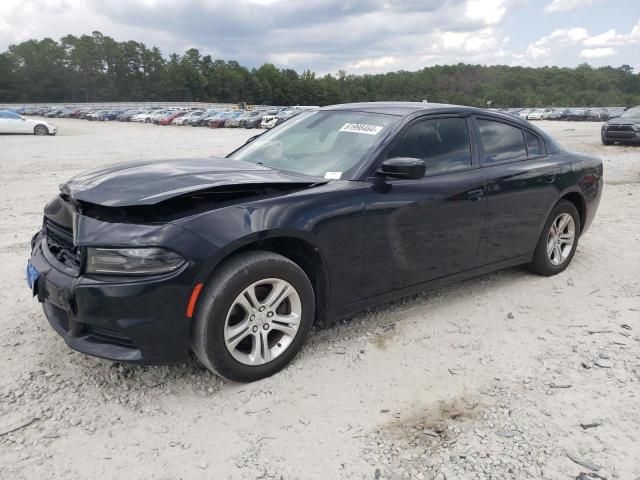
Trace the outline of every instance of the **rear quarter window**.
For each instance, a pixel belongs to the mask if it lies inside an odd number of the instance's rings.
[[[503,123],[495,121],[483,119],[476,119],[484,154],[483,163],[489,163],[510,160],[514,160],[526,158],[527,154],[523,133],[520,128]]]
[[[524,132],[526,143],[528,156],[537,156],[541,154],[541,147],[539,138],[535,135],[525,130]]]

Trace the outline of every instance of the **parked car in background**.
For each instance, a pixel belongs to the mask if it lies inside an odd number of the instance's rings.
[[[190,121],[191,120],[198,117],[203,114],[204,110],[194,110],[196,111],[191,111],[186,113],[184,116],[178,117],[171,122],[173,123],[171,124],[180,126],[184,125],[188,125]]]
[[[573,121],[585,121],[587,118],[586,113],[586,109],[580,108],[571,108],[567,114],[566,120]]]
[[[185,111],[177,111],[172,114],[166,116],[161,119],[158,123],[165,126],[171,124],[176,119],[186,115],[188,113]]]
[[[220,110],[212,109],[204,112],[199,116],[190,120],[189,125],[193,127],[208,127],[209,121],[215,118],[225,112],[230,110]]]
[[[268,115],[264,117],[260,127],[269,129],[274,127],[287,120],[303,112],[306,108],[296,107],[282,110],[275,115]]]
[[[524,119],[526,120],[528,116],[529,113],[533,111],[533,109],[522,109],[524,110],[520,110],[517,115],[518,115],[519,118]]]
[[[161,119],[171,115],[175,113],[178,110],[172,109],[164,109],[152,114],[151,118],[151,122],[155,124],[158,124]]]
[[[148,110],[135,115],[131,117],[130,121],[132,122],[141,123],[152,123],[153,117],[157,113],[163,111],[161,110],[155,109],[157,110]]]
[[[586,111],[586,116],[588,121],[595,121],[600,122],[609,120],[609,114],[607,109],[601,108],[594,108]]]
[[[607,109],[608,111],[608,115],[609,119],[618,118],[626,111],[626,107],[613,107]]]
[[[609,119],[601,128],[601,140],[604,145],[611,145],[615,143],[640,143],[640,105],[627,110],[619,117]]]
[[[277,115],[277,110],[270,110],[268,111],[261,111],[256,115],[250,118],[245,120],[242,126],[247,129],[260,128],[263,120],[265,116]]]
[[[248,111],[241,114],[237,117],[228,119],[225,124],[225,128],[234,128],[243,127],[246,120],[260,115],[260,111]]]
[[[548,119],[549,115],[552,113],[552,109],[548,108],[544,108],[546,109],[536,109],[529,113],[528,112],[527,119],[530,120],[541,120]]]
[[[125,111],[117,116],[116,120],[121,121],[127,122],[130,121],[131,117],[137,114],[139,114],[143,112],[143,110],[139,109],[130,109]]]
[[[556,108],[554,108],[548,116],[548,120],[564,120],[568,111],[568,109]]]
[[[209,110],[202,111],[196,116],[194,116],[189,120],[188,124],[193,127],[201,127],[208,126],[208,121],[217,115],[222,112],[217,109],[207,109]]]
[[[227,120],[239,117],[243,113],[240,111],[229,111],[227,112],[222,112],[211,119],[208,124],[209,128],[222,128],[226,125]]]
[[[0,110],[0,134],[31,134],[39,136],[51,135],[55,135],[58,130],[56,126],[43,120],[38,120],[28,119],[14,112],[6,110]]]

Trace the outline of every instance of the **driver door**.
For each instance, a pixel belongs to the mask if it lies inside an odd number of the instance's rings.
[[[455,116],[436,118],[431,116],[411,123],[402,130],[384,158],[405,157],[420,158],[426,162],[426,175],[420,179],[394,179],[377,177],[369,179],[371,186],[365,197],[365,223],[363,275],[363,294],[365,298],[392,291],[474,268],[477,261],[477,254],[486,206],[485,194],[485,182],[478,173],[477,156],[471,142],[469,120]]]

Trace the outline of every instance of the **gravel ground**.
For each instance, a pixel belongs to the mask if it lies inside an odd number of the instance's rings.
[[[640,148],[600,145],[598,123],[541,122],[564,146],[600,155],[605,161],[606,188],[596,221],[582,240],[570,269],[549,279],[532,275],[520,268],[508,269],[392,303],[312,334],[305,349],[288,368],[272,378],[246,385],[224,382],[196,363],[157,367],[131,367],[72,353],[48,325],[40,308],[26,288],[24,270],[31,235],[40,225],[43,205],[56,193],[58,183],[83,169],[115,161],[225,154],[255,132],[57,120],[61,135],[47,138],[0,136],[2,167],[0,197],[0,274],[4,280],[0,296],[0,478],[12,479],[253,479],[469,479],[536,478],[557,479],[640,478],[640,274]]]

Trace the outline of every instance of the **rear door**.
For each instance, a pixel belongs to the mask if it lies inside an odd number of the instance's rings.
[[[370,178],[371,186],[365,197],[365,225],[363,275],[363,296],[368,297],[406,287],[473,268],[475,265],[485,206],[484,196],[484,179],[478,177],[479,168],[469,129],[470,119],[456,116],[437,118],[430,116],[413,121],[401,131],[384,158],[404,157],[421,158],[427,165],[425,177],[418,179]]]
[[[486,197],[487,202],[485,219],[478,254],[478,265],[485,265],[533,253],[541,230],[549,210],[556,202],[559,194],[559,180],[562,174],[570,171],[570,165],[560,166],[555,157],[546,153],[544,142],[535,132],[510,121],[491,117],[475,116],[474,121],[478,139],[481,162],[487,181]]]

